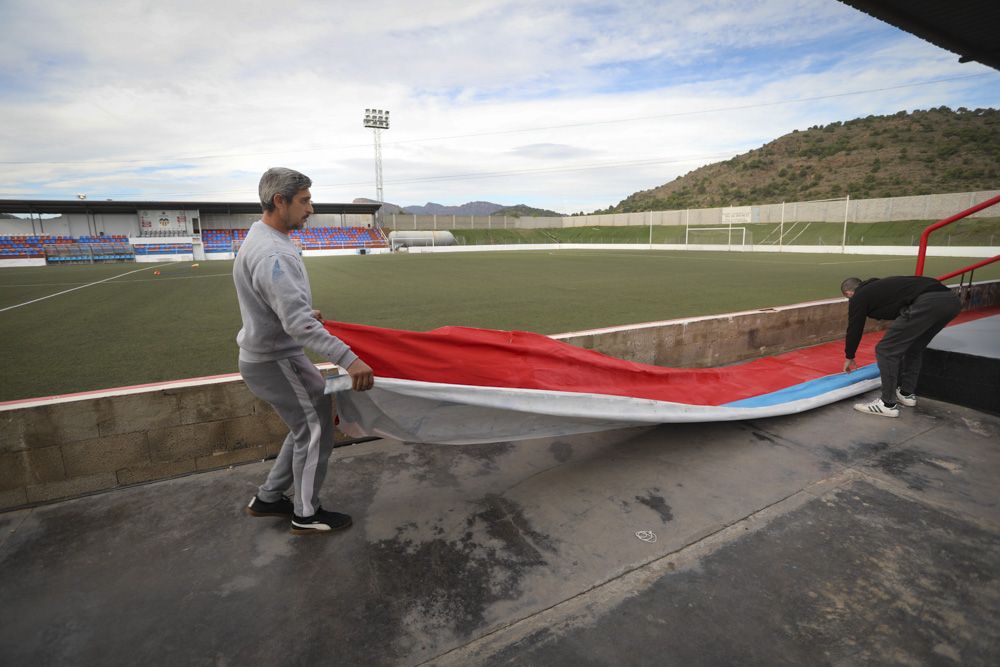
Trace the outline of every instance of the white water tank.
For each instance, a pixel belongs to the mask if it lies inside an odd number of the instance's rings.
[[[434,246],[447,246],[456,245],[456,239],[450,231],[393,231],[389,233],[390,248]]]

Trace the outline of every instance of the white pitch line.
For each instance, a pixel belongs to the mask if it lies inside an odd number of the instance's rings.
[[[823,262],[817,263],[817,265],[838,265],[858,263],[867,263],[875,261],[881,262],[904,261],[913,262],[915,258],[907,256],[905,257],[858,260]]]
[[[74,291],[113,280],[122,277],[143,271],[154,269],[170,265],[173,262],[169,262],[160,265],[156,265],[139,269],[110,277],[109,278],[79,286],[25,302],[0,309],[0,313],[13,309],[24,306]]]
[[[223,273],[221,274],[201,274],[197,275],[164,277],[145,279],[139,279],[128,282],[131,284],[141,282],[159,282],[184,280],[199,279],[211,277],[232,277],[232,273]]]
[[[220,274],[203,274],[188,276],[181,276],[165,277],[132,281],[128,284],[139,282],[153,282],[175,280],[182,280],[212,277],[220,277],[224,276],[229,277],[233,275],[229,272]],[[62,283],[42,283],[20,284],[14,284],[2,285],[2,287],[7,287],[30,288],[46,286],[55,286],[76,285],[78,283],[68,282]]]

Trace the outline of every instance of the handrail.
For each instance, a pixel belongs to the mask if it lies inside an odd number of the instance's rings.
[[[944,275],[937,277],[937,280],[943,281],[958,275],[968,272],[997,261],[1000,260],[1000,255],[998,255],[993,257]]]
[[[915,275],[919,276],[923,275],[928,239],[932,232],[947,225],[1000,202],[1000,195],[992,198],[929,226],[924,230],[921,236]],[[969,266],[938,278],[938,280],[944,280],[996,261],[1000,260],[1000,254],[990,259]]]

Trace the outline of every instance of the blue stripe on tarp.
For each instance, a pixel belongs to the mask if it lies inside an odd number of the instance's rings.
[[[733,402],[727,403],[719,407],[762,407],[771,406],[803,399],[812,398],[837,389],[843,388],[859,382],[879,377],[879,372],[877,364],[869,364],[850,373],[842,373],[819,378],[773,392]]]

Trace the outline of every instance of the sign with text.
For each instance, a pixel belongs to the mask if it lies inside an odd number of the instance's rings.
[[[182,235],[189,233],[189,224],[192,218],[198,218],[198,211],[170,210],[139,210],[140,229],[144,233],[155,233],[159,232],[174,233]]]
[[[744,207],[731,207],[723,208],[722,213],[722,224],[745,224],[753,222],[753,207],[749,206]]]

